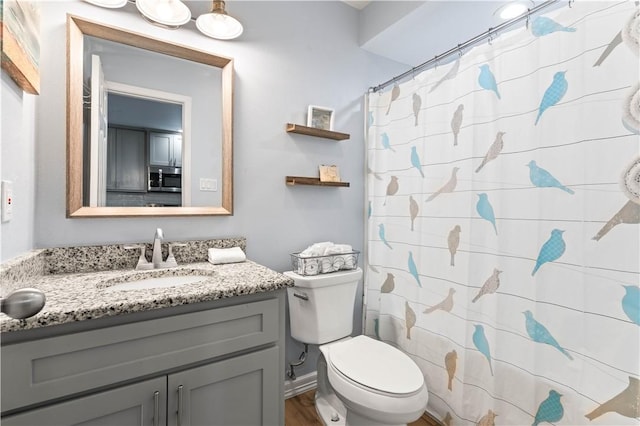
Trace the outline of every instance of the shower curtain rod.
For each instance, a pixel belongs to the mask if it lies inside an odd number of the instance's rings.
[[[383,89],[389,85],[397,82],[411,75],[415,75],[415,73],[455,53],[461,53],[463,49],[473,45],[496,34],[500,31],[513,25],[523,20],[528,20],[531,15],[547,7],[560,1],[561,0],[548,0],[543,3],[529,10],[524,14],[503,23],[495,27],[491,27],[486,31],[447,51],[421,64],[416,66],[405,72],[389,80],[374,87],[369,88],[369,93],[375,93]],[[569,0],[570,7],[574,0]]]

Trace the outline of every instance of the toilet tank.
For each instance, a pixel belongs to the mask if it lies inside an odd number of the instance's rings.
[[[289,306],[291,335],[294,339],[304,343],[313,344],[324,344],[350,335],[353,330],[353,318],[355,298],[358,283],[362,276],[362,270],[358,268],[353,270],[310,276],[303,276],[291,271],[283,273],[294,280],[294,287],[287,288]]]

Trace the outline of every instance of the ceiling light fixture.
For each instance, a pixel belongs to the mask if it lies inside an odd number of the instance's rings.
[[[83,0],[86,2],[98,6],[108,8],[121,8],[129,2],[134,3],[144,19],[152,24],[169,29],[176,29],[192,20],[190,9],[181,0]],[[199,16],[196,21],[196,26],[200,32],[209,37],[222,40],[230,40],[239,37],[243,32],[243,26],[237,19],[227,14],[225,10],[225,1],[219,0],[213,0],[211,12]]]
[[[534,6],[534,2],[529,0],[525,1],[519,0],[517,1],[511,1],[505,4],[500,7],[494,12],[494,16],[497,16],[502,19],[507,20],[515,18],[525,13]]]
[[[175,29],[191,20],[191,13],[188,7],[179,0],[136,0],[135,4],[140,13],[152,23],[157,23],[164,27]]]
[[[221,0],[214,0],[212,10],[210,13],[204,14],[199,16],[196,21],[196,27],[204,34],[215,39],[228,40],[237,38],[243,33],[243,25],[236,19],[226,13],[225,8],[225,2]]]
[[[126,5],[126,4],[128,0],[84,0],[87,2],[97,6],[108,8],[120,8]]]

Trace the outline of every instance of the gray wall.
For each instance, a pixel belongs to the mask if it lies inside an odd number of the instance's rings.
[[[1,82],[0,127],[0,179],[13,181],[13,220],[0,224],[0,259],[4,260],[12,258],[34,248],[34,238],[36,167],[36,136],[34,127],[36,102],[37,97],[23,92],[3,70]]]
[[[42,14],[41,95],[37,98],[35,115],[16,112],[16,121],[25,120],[25,128],[33,124],[36,137],[35,161],[37,165],[36,186],[28,186],[18,195],[35,198],[35,217],[33,204],[20,208],[25,215],[23,229],[13,232],[35,235],[23,241],[9,239],[9,225],[2,225],[3,260],[35,247],[150,241],[156,227],[162,227],[167,240],[199,239],[232,236],[246,236],[248,258],[278,271],[290,270],[289,253],[301,250],[314,242],[330,240],[363,249],[364,207],[364,169],[363,96],[368,87],[404,71],[405,67],[362,50],[358,45],[358,11],[340,2],[288,2],[244,1],[227,3],[227,11],[241,19],[246,31],[238,41],[222,42],[201,36],[192,23],[177,31],[168,31],[149,25],[135,13],[102,9],[80,2],[44,2]],[[234,159],[234,215],[230,217],[186,218],[65,219],[65,16],[66,12],[235,58]],[[284,131],[286,122],[305,124],[307,107],[311,104],[335,108],[335,130],[352,134],[350,140],[339,142],[288,134]],[[291,187],[285,185],[285,175],[317,176],[318,164],[338,164],[342,180],[351,182],[351,188]],[[17,162],[30,155],[30,149],[4,136],[5,114],[3,109],[2,162]],[[287,342],[287,360],[296,360],[303,346],[289,338]],[[315,348],[305,367],[298,370],[302,374],[315,370]],[[361,303],[358,299],[355,328],[361,330]],[[17,110],[28,107],[28,101],[17,99],[14,103]],[[26,174],[35,175],[34,161],[28,161]],[[3,104],[7,85],[3,77]],[[13,220],[11,228],[22,222]]]

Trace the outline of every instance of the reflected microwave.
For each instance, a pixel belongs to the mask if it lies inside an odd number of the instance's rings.
[[[148,191],[153,192],[181,192],[182,186],[182,175],[180,167],[156,166],[149,166],[148,171]]]

